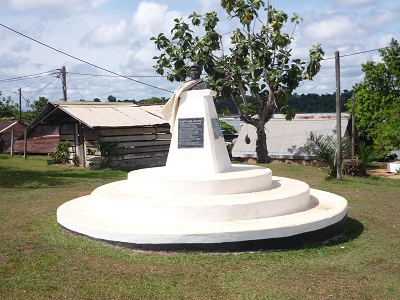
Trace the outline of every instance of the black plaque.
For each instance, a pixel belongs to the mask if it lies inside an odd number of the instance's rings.
[[[221,129],[220,122],[218,118],[214,118],[210,120],[212,121],[212,126],[214,134],[214,138],[217,139],[223,136],[222,130]]]
[[[204,148],[204,118],[178,118],[178,148]]]

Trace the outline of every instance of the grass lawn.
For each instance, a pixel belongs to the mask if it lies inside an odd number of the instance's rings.
[[[274,164],[268,165],[274,175],[294,178],[307,182],[311,187],[335,193],[345,197],[349,201],[348,228],[344,236],[325,245],[316,245],[305,248],[274,252],[231,254],[175,253],[144,253],[115,247],[63,232],[56,220],[56,211],[59,205],[76,197],[88,194],[96,187],[106,183],[127,178],[127,172],[107,170],[98,171],[51,165],[47,165],[47,157],[12,158],[0,155],[0,299],[400,299],[400,180],[387,179],[375,177],[361,178],[344,177],[342,181],[325,181],[326,170],[298,165]]]

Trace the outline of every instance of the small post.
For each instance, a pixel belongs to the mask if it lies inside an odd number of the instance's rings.
[[[19,89],[19,120],[21,123],[22,119],[22,100],[21,102],[22,95],[21,86]]]
[[[24,159],[28,158],[27,157],[27,130],[24,130]]]
[[[85,129],[84,127],[80,122],[82,138],[82,144],[81,155],[83,162],[82,160],[83,167],[87,168],[86,167],[87,162],[86,153],[86,146]]]
[[[337,179],[341,180],[342,178],[342,159],[341,138],[341,113],[340,92],[340,64],[339,51],[335,51],[335,59],[336,81],[336,119],[337,123],[336,127],[337,133],[337,147],[336,152],[337,172]]]
[[[355,155],[355,97],[354,92],[353,90],[352,101],[352,126],[351,143],[351,158],[354,159]]]
[[[63,101],[67,101],[67,94],[66,77],[66,69],[64,65],[61,70],[63,90]]]
[[[14,129],[12,129],[11,134],[11,140],[10,149],[10,153],[11,157],[13,156],[14,148]]]
[[[74,125],[74,147],[75,153],[74,155],[80,158],[79,155],[79,124],[77,121]],[[73,156],[72,157],[73,159]]]

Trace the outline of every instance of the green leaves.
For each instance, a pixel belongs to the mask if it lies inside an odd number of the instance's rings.
[[[314,132],[311,132],[304,147],[309,154],[317,156],[319,160],[327,163],[329,168],[329,177],[334,178],[337,174],[337,162],[336,151],[337,147],[336,138],[333,136],[328,136],[318,135]],[[343,138],[341,141],[341,145],[343,153],[348,153],[349,146],[349,142],[348,138]]]
[[[201,17],[202,17],[201,15],[194,12],[189,16],[189,20],[190,19],[192,20],[192,24],[195,26],[199,26],[201,23]]]
[[[293,31],[289,34],[283,31],[289,18],[287,14],[270,6],[264,8],[264,0],[221,0],[221,4],[231,19],[235,19],[239,27],[231,33],[229,51],[226,51],[222,42],[222,36],[218,31],[219,19],[215,11],[201,15],[194,12],[189,16],[190,24],[186,23],[183,19],[175,19],[174,26],[171,31],[171,40],[161,33],[156,38],[152,38],[161,55],[153,57],[156,61],[155,69],[158,74],[165,75],[169,81],[186,81],[189,75],[189,66],[195,62],[202,64],[212,88],[218,92],[218,97],[222,99],[231,99],[242,115],[245,115],[246,122],[261,128],[267,123],[277,108],[289,119],[294,117],[293,111],[287,104],[288,97],[299,85],[303,80],[312,79],[319,71],[324,52],[319,44],[310,48],[310,58],[309,62],[291,57],[291,43],[293,39]],[[266,9],[268,18],[265,24],[259,17],[260,8]],[[201,36],[194,36],[193,26],[202,27],[205,33]],[[302,20],[298,15],[294,14],[290,21],[294,23],[294,28]],[[248,104],[245,98],[250,95],[255,101],[253,105]],[[266,143],[260,139],[259,143]],[[259,148],[267,149],[263,146]]]
[[[356,101],[355,112],[356,110],[356,125],[361,139],[367,143],[372,145],[376,155],[380,158],[386,158],[389,151],[400,149],[400,81],[400,68],[398,63],[400,60],[400,48],[398,42],[392,39],[390,48],[380,50],[382,60],[381,64],[370,61],[362,65],[362,69],[365,74],[363,82],[359,83],[354,86]],[[349,110],[352,107],[348,106]]]
[[[309,51],[310,61],[307,67],[306,73],[304,75],[305,79],[310,80],[312,80],[315,75],[320,71],[320,66],[321,68],[320,62],[322,59],[324,54],[325,54],[323,50],[322,49],[320,43],[316,45],[312,46]]]
[[[212,13],[206,13],[203,18],[203,25],[206,32],[214,31],[217,24],[219,20],[216,13],[214,12],[210,12]]]
[[[298,15],[299,14],[293,13],[293,17],[290,19],[292,23],[294,23],[298,24],[299,22],[305,20]]]
[[[258,19],[258,12],[263,5],[264,7],[264,1],[260,0],[248,0],[226,1],[222,0],[221,5],[225,10],[231,18],[235,18],[239,19],[241,24],[245,26],[251,24],[254,20]]]

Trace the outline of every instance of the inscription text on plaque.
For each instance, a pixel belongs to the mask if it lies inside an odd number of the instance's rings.
[[[178,118],[178,148],[204,148],[204,118]]]

